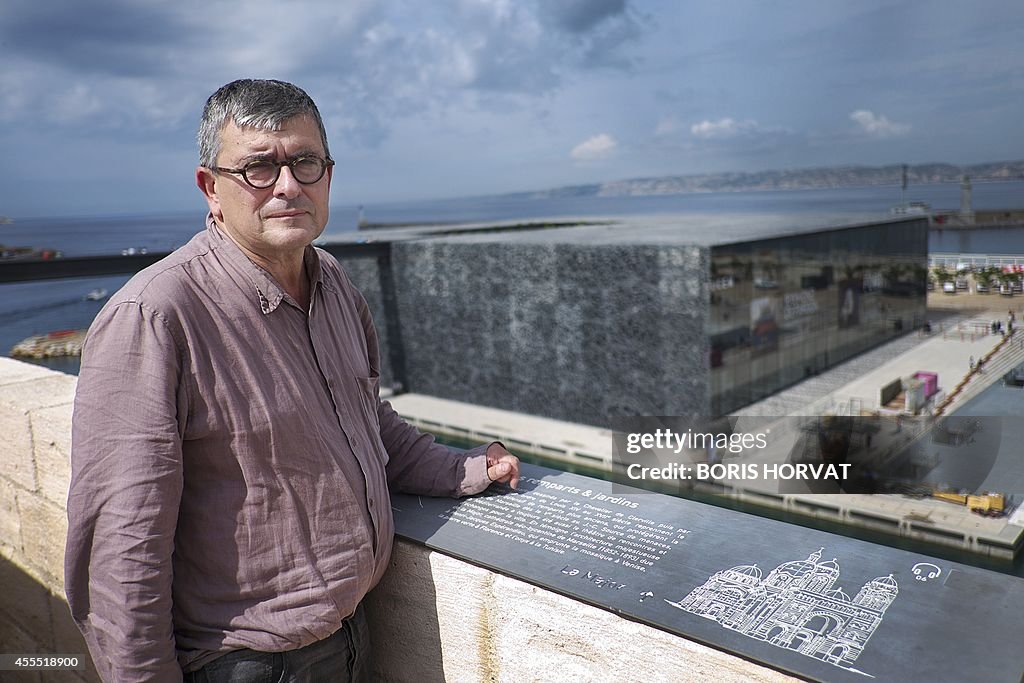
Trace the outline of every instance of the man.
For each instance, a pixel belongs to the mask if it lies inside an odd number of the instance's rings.
[[[518,485],[519,461],[496,442],[458,455],[406,424],[379,395],[379,356],[375,330],[365,301],[333,258],[310,245],[326,226],[333,164],[319,112],[305,91],[284,82],[245,80],[226,85],[208,99],[199,129],[200,164],[195,178],[210,207],[206,230],[170,256],[135,276],[100,312],[85,341],[73,422],[69,527],[65,567],[68,602],[104,680],[264,680],[363,680],[367,676],[366,627],[359,601],[381,579],[391,551],[393,527],[387,488],[428,495],[469,495],[485,489],[492,480]]]

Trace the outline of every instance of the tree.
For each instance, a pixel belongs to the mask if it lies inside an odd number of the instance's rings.
[[[944,266],[935,266],[932,270],[933,277],[936,282],[941,285],[948,281],[952,280],[954,276],[949,272],[948,272]]]

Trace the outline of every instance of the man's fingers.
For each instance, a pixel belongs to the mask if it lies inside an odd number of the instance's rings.
[[[499,462],[489,467],[487,471],[488,477],[493,481],[499,481],[508,476],[511,470],[511,466],[506,462]]]
[[[500,461],[489,466],[487,470],[488,478],[491,480],[509,484],[511,488],[516,489],[519,483],[519,476],[518,459],[513,456],[509,456],[509,459]]]
[[[514,490],[518,487],[520,476],[519,468],[520,462],[516,456],[508,452],[500,442],[493,442],[487,450],[487,475],[490,480],[509,484]]]

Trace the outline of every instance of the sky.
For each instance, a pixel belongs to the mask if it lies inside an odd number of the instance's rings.
[[[331,203],[347,205],[493,194],[659,175],[924,162],[974,163],[1024,158],[1024,4],[1018,0],[809,0],[693,2],[689,0],[340,0],[314,1],[2,0],[0,9],[0,214],[17,217],[156,212],[203,208],[193,177],[197,160],[195,131],[203,104],[214,89],[238,77],[279,78],[301,86],[319,103],[336,165]]]

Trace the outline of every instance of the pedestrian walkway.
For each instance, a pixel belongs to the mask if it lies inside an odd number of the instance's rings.
[[[932,334],[912,333],[889,342],[763,400],[736,411],[736,415],[782,416],[791,415],[849,414],[851,405],[860,410],[874,411],[880,409],[880,389],[896,379],[910,376],[919,371],[938,373],[939,393],[933,398],[932,407],[936,407],[961,386],[953,399],[945,407],[946,415],[1024,361],[1024,349],[1020,341],[1024,336],[1016,335],[996,350],[1004,338],[1002,334],[991,332],[991,323],[996,317],[995,312],[955,311],[940,323],[934,323]],[[981,372],[971,370],[971,359],[987,359]]]
[[[977,396],[994,383],[1001,380],[1007,373],[1024,364],[1024,332],[1015,330],[1013,335],[1006,339],[1001,346],[996,348],[989,359],[985,361],[980,369],[968,375],[965,379],[962,390],[956,394],[942,412],[947,415]]]

